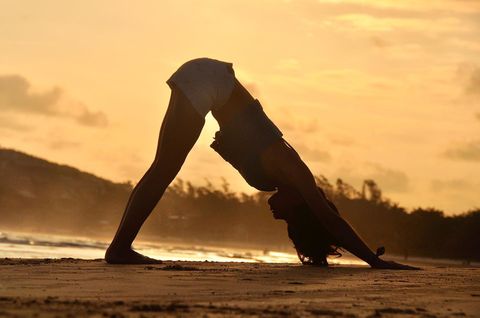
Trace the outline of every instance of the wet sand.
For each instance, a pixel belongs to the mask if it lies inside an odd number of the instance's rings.
[[[160,265],[107,265],[101,260],[88,261],[71,259],[52,260],[2,259],[0,263],[0,317],[212,317],[392,317],[480,317],[480,267],[457,267],[425,266],[423,271],[401,271],[373,270],[363,267],[345,267],[317,268],[288,264],[221,263],[207,262],[166,262]]]

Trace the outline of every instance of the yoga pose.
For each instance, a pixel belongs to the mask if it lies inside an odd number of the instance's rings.
[[[315,183],[314,176],[295,150],[283,139],[281,131],[275,126],[265,114],[258,100],[254,99],[235,77],[232,64],[208,58],[200,58],[186,62],[167,81],[172,91],[167,111],[161,127],[155,160],[132,192],[122,219],[114,238],[105,255],[106,262],[114,264],[143,264],[161,262],[140,254],[133,250],[131,245],[142,225],[162,196],[181,168],[188,154],[198,138],[204,125],[206,115],[210,110],[219,124],[220,128],[211,147],[236,168],[250,185],[262,191],[278,191],[268,200],[275,217],[287,221],[290,236],[303,263],[326,265],[326,256],[336,253],[336,247],[342,247],[366,262],[373,268],[404,269],[412,269],[412,267],[380,259],[379,252],[373,253],[352,228],[340,215],[333,204],[329,201]]]

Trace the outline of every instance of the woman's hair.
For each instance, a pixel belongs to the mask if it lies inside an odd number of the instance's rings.
[[[305,265],[328,266],[327,256],[342,256],[338,251],[339,247],[334,238],[318,219],[311,210],[298,192],[290,188],[281,188],[269,198],[268,202],[275,218],[285,220],[287,224],[288,235],[293,243],[300,261]],[[340,214],[333,203],[327,199],[322,189],[318,188],[320,193],[324,196],[330,207],[338,214]]]

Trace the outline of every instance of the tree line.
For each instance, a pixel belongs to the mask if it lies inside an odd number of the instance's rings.
[[[442,211],[432,208],[416,208],[411,212],[382,196],[382,191],[374,180],[365,180],[362,189],[358,190],[339,179],[333,185],[324,177],[317,177],[317,183],[337,206],[342,216],[347,219],[371,247],[386,246],[388,252],[406,256],[417,256],[471,260],[480,260],[480,246],[478,238],[480,231],[480,210],[473,210],[456,216],[446,216]],[[196,186],[178,179],[168,190],[144,230],[168,237],[183,237],[202,241],[241,242],[247,244],[280,248],[291,245],[286,236],[285,222],[274,220],[266,202],[270,194],[261,192],[250,195],[233,193],[226,182],[218,189],[211,184],[204,186]]]
[[[120,220],[132,188],[131,183],[114,183],[71,167],[50,162],[17,151],[0,148],[0,230],[16,230],[87,236],[108,239],[112,237]],[[433,208],[419,208],[409,211],[383,196],[380,187],[372,180],[366,180],[360,190],[339,179],[333,184],[323,176],[315,178],[317,183],[337,206],[342,216],[346,218],[371,247],[386,246],[387,252],[408,256],[420,256],[480,261],[480,246],[478,238],[480,231],[480,209],[475,209],[455,216],[446,216],[443,211]],[[291,248],[292,243],[288,240],[285,223],[273,218],[267,202],[270,193],[245,194],[232,191],[226,181],[221,186],[215,187],[211,183],[201,186],[177,179],[168,189],[141,231],[141,237],[162,240],[182,240],[199,244],[206,243],[277,249]]]

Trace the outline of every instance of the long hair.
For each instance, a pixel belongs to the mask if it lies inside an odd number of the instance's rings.
[[[299,193],[294,189],[282,187],[274,194],[270,197],[268,201],[275,219],[281,219],[286,221],[287,225],[288,235],[293,243],[300,261],[305,265],[328,266],[327,256],[342,256],[338,250],[340,248],[335,239],[319,220],[314,213],[308,206]],[[329,205],[335,213],[339,214],[338,210],[332,202],[327,199],[321,188],[318,188],[319,192],[323,195]]]

